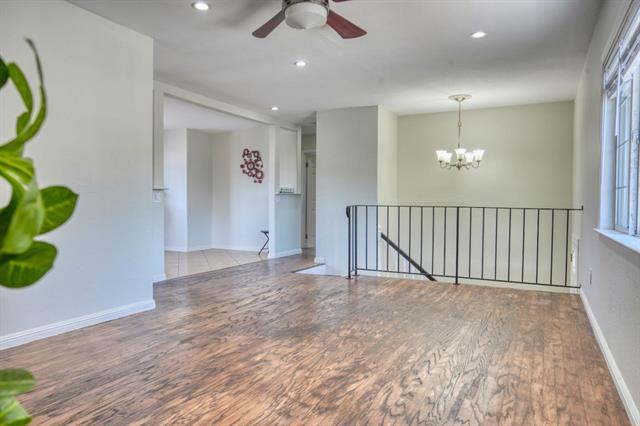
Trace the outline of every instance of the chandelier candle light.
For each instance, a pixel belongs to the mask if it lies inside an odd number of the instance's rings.
[[[456,168],[458,170],[474,168],[478,168],[485,152],[483,149],[476,149],[472,151],[468,151],[464,148],[461,148],[461,131],[462,127],[461,110],[462,102],[471,98],[471,95],[453,95],[448,98],[458,103],[458,140],[457,149],[454,150],[456,157],[453,161],[453,153],[443,150],[436,150],[436,156],[441,168],[448,169]]]

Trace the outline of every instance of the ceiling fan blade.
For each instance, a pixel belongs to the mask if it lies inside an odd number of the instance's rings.
[[[348,39],[355,38],[363,36],[367,34],[367,32],[340,15],[330,10],[327,21],[327,25],[334,29],[342,38]]]
[[[252,33],[254,37],[260,38],[264,38],[268,36],[279,24],[283,22],[285,18],[285,14],[283,10],[282,10],[262,26]]]

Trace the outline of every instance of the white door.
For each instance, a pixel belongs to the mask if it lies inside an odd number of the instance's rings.
[[[315,246],[315,235],[316,213],[316,157],[315,153],[305,154],[305,229],[305,247],[310,248]]]

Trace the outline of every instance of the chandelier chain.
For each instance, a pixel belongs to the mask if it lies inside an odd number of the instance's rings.
[[[458,143],[457,145],[459,149],[461,145],[461,137],[462,125],[461,112],[462,100],[458,100]]]

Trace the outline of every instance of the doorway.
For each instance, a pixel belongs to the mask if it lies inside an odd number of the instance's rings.
[[[303,225],[302,221],[303,203],[301,188],[303,176],[300,127],[251,110],[247,110],[157,81],[154,85],[153,191],[155,240],[154,247],[154,282],[185,274],[190,274],[248,262],[293,255],[301,253]],[[171,159],[172,130],[177,134],[179,155]],[[176,165],[180,179],[171,183],[171,173],[166,170],[167,165]],[[172,202],[178,203],[182,208],[171,210]],[[268,251],[260,250],[268,240]],[[285,157],[286,168],[280,159]],[[293,139],[293,144],[284,142]]]
[[[246,264],[267,259],[267,251],[260,251],[266,237],[262,232],[269,230],[268,203],[269,190],[262,171],[269,151],[268,126],[258,122],[234,116],[170,96],[163,98],[164,126],[163,140],[164,144],[164,222],[165,278],[173,278]],[[246,169],[249,162],[252,169],[251,177]]]

